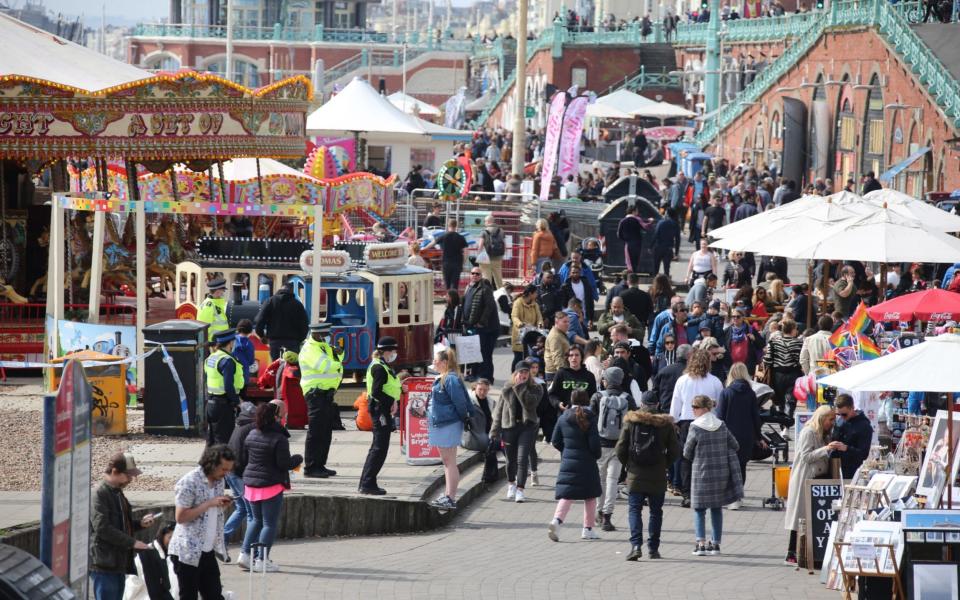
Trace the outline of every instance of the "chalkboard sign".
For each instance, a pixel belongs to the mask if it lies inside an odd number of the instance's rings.
[[[834,517],[834,512],[832,506],[833,500],[841,498],[842,494],[843,482],[839,479],[810,479],[805,481],[801,499],[806,521],[806,531],[807,553],[808,560],[813,561],[812,567],[808,564],[808,568],[819,570],[827,550],[830,533],[830,525]]]

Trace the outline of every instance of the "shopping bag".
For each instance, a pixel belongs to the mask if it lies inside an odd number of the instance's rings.
[[[463,365],[478,363],[482,362],[482,356],[480,348],[480,340],[479,335],[460,335],[456,341],[456,347],[458,362]]]
[[[489,256],[486,250],[482,250],[476,255],[475,259],[477,264],[489,264],[490,260]]]

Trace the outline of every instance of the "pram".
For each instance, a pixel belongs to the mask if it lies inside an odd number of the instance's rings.
[[[589,237],[582,240],[579,249],[585,266],[589,267],[595,275],[599,293],[605,293],[606,291],[602,278],[604,265],[603,264],[603,258],[599,240],[593,237]]]
[[[762,501],[763,507],[769,507],[774,510],[782,510],[784,501],[777,495],[776,478],[777,468],[788,462],[789,454],[789,440],[781,434],[782,429],[792,427],[795,422],[793,418],[779,411],[772,403],[769,409],[765,410],[761,407],[771,401],[774,391],[770,386],[756,382],[750,382],[760,404],[761,436],[767,444],[768,450],[759,455],[755,454],[755,460],[765,461],[767,457],[772,456],[773,460],[771,467],[771,496]]]

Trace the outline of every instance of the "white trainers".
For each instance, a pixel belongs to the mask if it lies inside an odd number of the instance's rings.
[[[506,500],[514,500],[516,496],[517,490],[517,486],[514,484],[509,484],[507,489]]]
[[[263,560],[258,558],[254,560],[252,570],[256,573],[261,573],[265,571],[269,573],[280,572],[280,566],[268,559],[265,563],[265,566]]]
[[[559,531],[562,524],[556,517],[548,524],[548,535],[549,539],[555,542],[559,542]]]
[[[540,485],[540,482],[538,474],[536,471],[532,471],[534,472],[531,472],[531,484],[534,488],[535,487]]]
[[[518,487],[515,491],[515,502],[518,503],[523,503],[525,500],[525,496],[523,490],[519,488]]]
[[[593,528],[583,528],[582,531],[581,538],[585,540],[595,540],[600,539],[600,536],[595,532]]]
[[[742,505],[742,501],[738,500],[726,506],[727,510],[735,511],[740,509]]]
[[[236,563],[241,570],[248,571],[250,570],[251,563],[250,554],[241,552]]]

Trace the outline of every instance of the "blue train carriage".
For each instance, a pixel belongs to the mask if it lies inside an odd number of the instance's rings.
[[[398,340],[398,357],[393,367],[422,373],[432,361],[434,327],[433,306],[433,271],[406,264],[409,246],[402,243],[366,244],[361,261],[353,260],[346,251],[321,251],[321,294],[319,319],[331,323],[331,338],[343,352],[344,372],[362,372],[369,366],[377,339],[384,336],[391,336]],[[295,292],[307,306],[311,306],[311,275],[291,277]],[[305,273],[312,272],[312,253],[306,253],[301,265]],[[361,270],[351,272],[351,263],[364,265]]]

